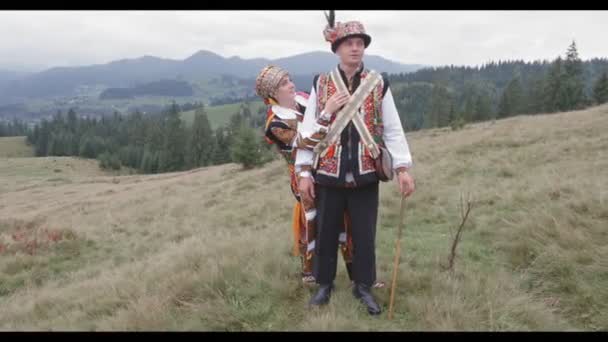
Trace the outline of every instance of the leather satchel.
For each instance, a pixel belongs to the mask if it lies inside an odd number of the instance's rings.
[[[374,160],[375,168],[377,175],[380,181],[387,182],[393,179],[394,175],[393,168],[393,162],[392,157],[390,153],[386,147],[382,146],[378,146],[380,151],[379,156]]]

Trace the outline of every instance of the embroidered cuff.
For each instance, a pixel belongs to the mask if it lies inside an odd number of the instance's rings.
[[[317,132],[324,134],[326,134],[328,131],[328,126],[329,122],[321,122],[319,121],[314,124],[314,131]]]
[[[300,173],[298,174],[300,178],[305,178],[312,177],[312,175],[310,171],[300,171],[302,172],[298,172]]]
[[[394,171],[398,174],[405,171],[409,171],[409,170],[411,167],[412,166],[411,163],[407,163],[409,164],[398,164],[394,166]]]
[[[327,112],[324,110],[320,113],[319,118],[319,120],[326,121],[328,122],[331,118],[332,114]]]
[[[310,172],[312,171],[312,165],[300,165],[298,173],[299,172],[307,171]]]

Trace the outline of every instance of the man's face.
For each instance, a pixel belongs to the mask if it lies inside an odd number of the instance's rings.
[[[360,64],[362,60],[364,53],[365,47],[364,40],[359,37],[352,37],[348,38],[339,45],[336,51],[342,63],[352,65]]]

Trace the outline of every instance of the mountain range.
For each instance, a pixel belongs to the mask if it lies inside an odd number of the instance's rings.
[[[118,60],[103,64],[69,67],[55,67],[44,71],[31,73],[0,71],[0,100],[4,103],[32,98],[74,95],[78,87],[130,87],[163,79],[174,79],[192,82],[198,82],[216,77],[227,76],[242,79],[253,79],[262,67],[268,64],[276,64],[289,70],[293,75],[310,76],[320,71],[328,70],[338,63],[337,56],[328,52],[311,52],[278,59],[268,59],[264,58],[244,59],[236,56],[227,58],[206,50],[201,50],[183,60],[168,59],[147,55],[139,58]],[[405,73],[415,71],[425,66],[418,64],[404,64],[373,55],[365,55],[365,66],[387,73]]]

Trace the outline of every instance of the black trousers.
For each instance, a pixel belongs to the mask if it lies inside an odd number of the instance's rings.
[[[376,182],[369,185],[353,188],[342,188],[322,186],[317,184],[315,188],[316,196],[316,226],[315,255],[313,259],[313,272],[318,284],[329,284],[334,281],[336,274],[338,257],[337,256],[340,228],[342,227],[345,210],[350,217],[352,226],[353,252],[352,266],[353,270],[353,280],[357,283],[372,286],[376,280],[375,249],[375,240],[379,198],[379,184]]]

